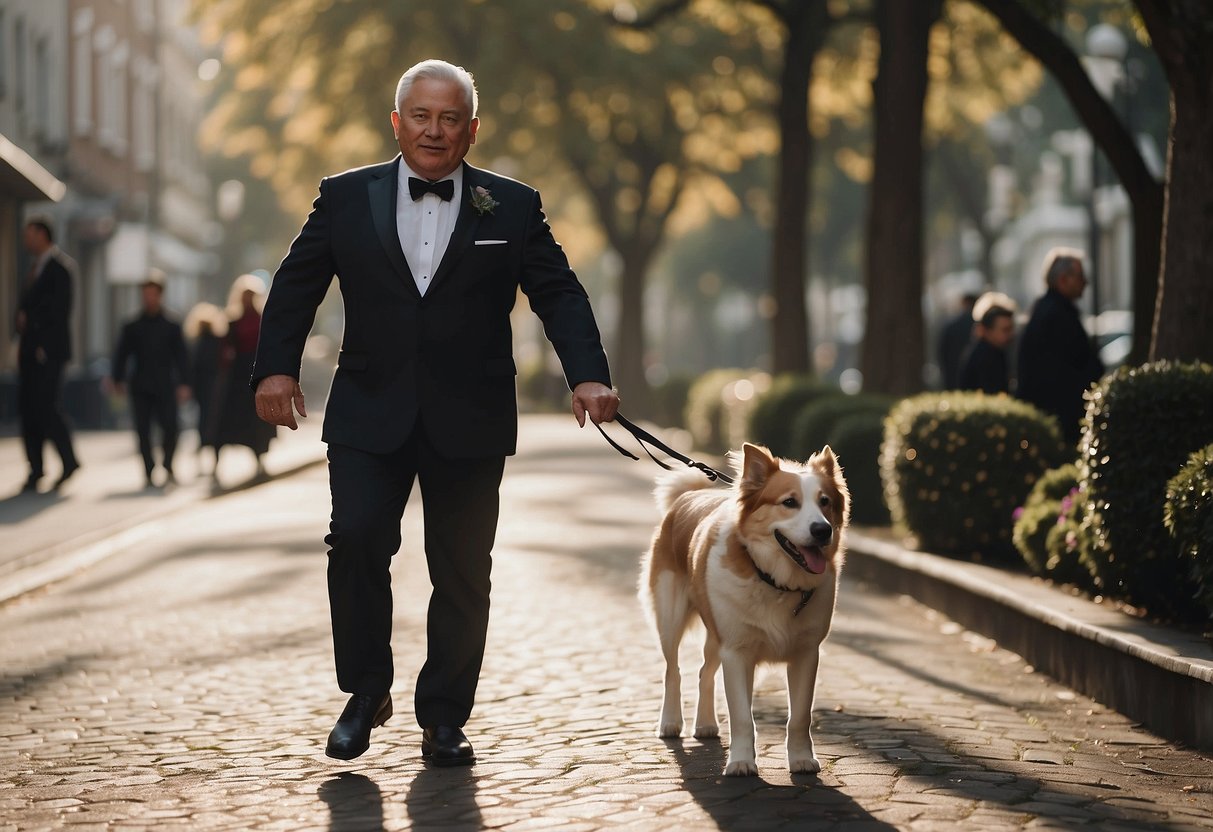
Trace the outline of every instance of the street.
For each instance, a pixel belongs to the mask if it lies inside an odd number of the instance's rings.
[[[349,764],[323,757],[324,738],[345,701],[333,678],[323,545],[329,501],[323,465],[194,505],[156,522],[155,533],[68,579],[0,606],[0,830],[111,829],[621,829],[1213,829],[1213,767],[1203,755],[1165,742],[1098,704],[1051,681],[1013,655],[919,604],[843,579],[837,616],[822,659],[814,734],[824,769],[820,776],[789,776],[784,759],[785,687],[780,670],[760,675],[755,699],[760,777],[723,779],[727,718],[719,741],[661,741],[654,736],[664,667],[636,594],[639,560],[658,516],[650,494],[655,465],[622,459],[593,432],[563,415],[525,417],[518,455],[507,463],[494,571],[493,612],[477,707],[467,730],[481,762],[469,769],[432,769],[422,765],[412,707],[412,683],[423,660],[427,583],[417,499],[405,515],[403,548],[395,562],[395,717],[372,734],[371,751]],[[684,701],[690,714],[701,639],[692,636],[683,643]]]

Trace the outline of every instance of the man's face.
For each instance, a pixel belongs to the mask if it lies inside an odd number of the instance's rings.
[[[391,113],[392,126],[404,160],[413,171],[430,180],[442,179],[457,168],[474,142],[479,123],[478,119],[471,118],[470,106],[460,85],[453,81],[423,78],[415,81],[400,104],[400,109]]]
[[[1065,274],[1058,278],[1058,291],[1066,297],[1075,301],[1081,297],[1087,284],[1084,270],[1082,264],[1076,264]]]
[[[23,230],[23,244],[28,252],[35,255],[39,255],[49,247],[45,232],[38,226],[33,224],[27,224]]]
[[[978,324],[979,336],[996,348],[1005,349],[1014,337],[1014,322],[1010,316],[1001,315],[993,319],[993,323],[988,327]]]
[[[157,314],[161,308],[162,296],[162,290],[158,285],[152,284],[145,284],[141,289],[141,294],[142,304],[145,311],[150,314]]]

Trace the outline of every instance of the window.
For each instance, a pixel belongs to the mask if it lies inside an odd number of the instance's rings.
[[[92,132],[93,126],[94,61],[91,32],[93,21],[93,13],[91,9],[85,9],[77,14],[73,24],[73,92],[74,96],[73,113],[74,130],[78,134],[86,135]]]
[[[33,119],[32,127],[34,135],[43,140],[49,139],[50,131],[50,92],[52,80],[51,76],[52,70],[49,55],[48,39],[44,35],[36,40],[34,46],[34,99],[32,103]]]
[[[15,106],[18,114],[24,114],[26,94],[26,75],[27,71],[26,62],[26,26],[24,18],[17,18],[14,27],[14,47],[15,69],[14,76]]]

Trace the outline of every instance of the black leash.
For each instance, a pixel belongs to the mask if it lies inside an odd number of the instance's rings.
[[[733,484],[733,478],[701,462],[695,461],[671,448],[651,434],[617,413],[614,420],[632,435],[653,461],[665,470],[675,470],[660,460],[649,449],[649,445],[692,468],[698,469],[713,482],[718,480],[727,484]],[[623,455],[635,460],[640,458],[618,444],[608,435],[600,424],[595,424],[599,431],[610,445]]]

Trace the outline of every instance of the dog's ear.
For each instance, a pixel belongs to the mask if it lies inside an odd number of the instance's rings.
[[[823,447],[821,451],[813,455],[813,460],[819,464],[824,474],[830,478],[834,478],[838,467],[837,458],[828,444]]]
[[[766,482],[770,475],[780,467],[767,448],[747,442],[743,444],[740,472],[745,482],[760,486]]]

